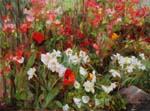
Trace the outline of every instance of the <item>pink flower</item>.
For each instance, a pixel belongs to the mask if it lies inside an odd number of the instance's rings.
[[[6,23],[5,25],[4,23],[3,31],[9,33],[15,32],[14,31],[15,25],[11,23]]]
[[[93,48],[95,48],[97,56],[99,54],[101,47],[101,46],[95,43],[93,44]]]

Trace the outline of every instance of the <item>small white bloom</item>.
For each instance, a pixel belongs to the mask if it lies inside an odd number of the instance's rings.
[[[19,62],[21,65],[24,61],[24,57],[23,57],[20,59],[16,61]]]
[[[86,56],[86,52],[85,52],[81,50],[79,53],[79,57],[83,58],[84,57]]]
[[[48,64],[48,68],[53,72],[55,72],[58,65],[57,59],[55,58],[51,60],[50,60]]]
[[[128,66],[127,65],[126,69],[128,73],[132,73],[134,68],[134,66],[132,64]]]
[[[87,103],[88,103],[90,99],[89,96],[82,96],[82,102],[86,104]]]
[[[70,107],[69,106],[68,104],[67,104],[63,106],[63,111],[68,111]]]
[[[80,83],[77,81],[75,81],[74,86],[77,90],[78,89],[80,88]]]
[[[89,63],[90,61],[90,59],[88,55],[86,55],[83,59],[83,60],[85,63]]]
[[[113,55],[111,58],[112,60],[116,59],[114,60],[119,60],[121,56],[118,52],[117,54]]]
[[[138,55],[143,59],[141,60],[145,60],[145,57],[144,53],[142,53]]]
[[[21,64],[24,62],[24,57],[21,57],[21,59],[17,59],[17,57],[13,57],[13,60],[16,61]]]
[[[87,69],[84,69],[84,68],[80,66],[80,70],[79,71],[81,75],[85,76],[89,73],[85,70]]]
[[[52,54],[53,53],[54,53],[56,57],[61,57],[61,52],[59,51],[53,50]]]
[[[138,68],[142,70],[145,70],[146,68],[142,63]]]
[[[112,91],[113,91],[113,88],[114,90],[117,86],[116,83],[111,83],[111,85],[110,86],[106,86],[102,85],[101,86],[104,91],[104,92],[109,93]]]
[[[79,98],[73,98],[74,103],[76,104],[78,108],[81,108],[82,102],[81,104],[81,99]]]
[[[80,59],[77,55],[77,54],[70,56],[70,58],[69,58],[72,64],[75,65],[80,62]]]
[[[113,77],[121,77],[120,73],[113,69],[112,68],[109,72],[111,73]]]
[[[52,59],[50,55],[50,53],[45,53],[47,54],[41,54],[41,61],[46,65],[48,65],[48,62]]]
[[[31,68],[27,71],[28,79],[28,80],[32,79],[35,74],[36,69],[34,68],[35,67]]]
[[[86,92],[90,92],[94,93],[95,91],[94,87],[94,83],[89,81],[85,81],[87,82],[84,82],[83,86],[84,86]]]
[[[66,67],[62,66],[64,65],[58,64],[56,66],[56,72],[59,73],[59,77],[63,77],[66,70]]]
[[[65,52],[67,56],[72,56],[73,52],[72,49],[68,48]]]

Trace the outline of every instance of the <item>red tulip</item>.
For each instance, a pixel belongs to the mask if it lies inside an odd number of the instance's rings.
[[[32,39],[34,40],[39,44],[41,44],[44,40],[45,39],[43,34],[39,32],[34,32],[32,35]]]
[[[68,68],[65,72],[63,82],[64,86],[66,86],[70,84],[70,85],[74,85],[75,79],[75,74],[73,73],[74,72],[69,69]]]

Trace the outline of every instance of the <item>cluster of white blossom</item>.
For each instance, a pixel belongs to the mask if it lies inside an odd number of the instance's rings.
[[[74,97],[73,100],[75,104],[76,104],[78,108],[82,108],[80,107],[84,104],[86,104],[90,101],[90,97],[86,95],[84,96],[83,96],[80,98]]]
[[[63,77],[64,72],[66,71],[66,67],[63,65],[58,63],[58,57],[61,57],[61,52],[59,51],[53,50],[52,54],[51,52],[50,54],[49,52],[45,54],[41,54],[41,60],[43,63],[44,64],[53,72],[57,72],[59,75],[59,77]]]
[[[117,86],[115,82],[113,84],[112,82],[110,86],[106,86],[102,85],[101,86],[104,91],[104,92],[109,93],[114,90]]]
[[[75,65],[81,63],[82,60],[85,64],[86,63],[90,62],[90,60],[89,56],[86,54],[87,53],[81,50],[78,55],[77,53],[74,54],[72,49],[68,48],[65,52],[65,54],[66,54],[68,58],[68,62],[71,64]]]
[[[114,55],[110,58],[113,60],[117,60],[121,68],[127,72],[127,73],[131,73],[135,70],[133,69],[145,70],[146,69],[145,65],[142,64],[141,60],[140,60],[134,56],[128,57],[124,57],[117,53],[117,54]],[[145,58],[144,54],[140,54],[140,56],[142,59],[146,59]]]

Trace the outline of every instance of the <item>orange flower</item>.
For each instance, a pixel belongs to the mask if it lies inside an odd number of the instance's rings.
[[[91,73],[89,73],[88,78],[90,80],[92,80],[94,77],[95,76]]]
[[[117,40],[119,37],[120,36],[115,33],[113,33],[111,37],[112,40]]]

